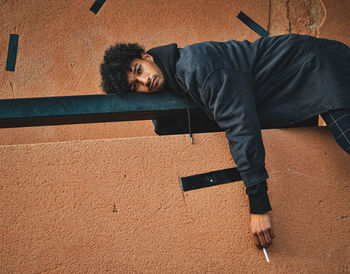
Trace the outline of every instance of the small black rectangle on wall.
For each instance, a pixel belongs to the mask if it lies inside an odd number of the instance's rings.
[[[10,34],[9,44],[8,51],[7,61],[6,66],[6,70],[9,71],[15,71],[16,60],[18,47],[18,41],[19,35],[15,34]]]
[[[96,0],[93,5],[92,5],[90,9],[93,13],[97,14],[103,5],[106,1],[107,0]]]

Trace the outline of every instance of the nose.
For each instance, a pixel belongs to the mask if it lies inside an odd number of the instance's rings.
[[[145,86],[148,86],[150,83],[150,77],[146,75],[140,75],[139,79],[137,80]]]

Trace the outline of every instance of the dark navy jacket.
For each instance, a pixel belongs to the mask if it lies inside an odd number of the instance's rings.
[[[176,72],[175,77],[178,84],[196,102],[226,131],[231,153],[246,186],[252,186],[268,179],[268,174],[265,168],[265,153],[261,133],[261,127],[271,128],[287,126],[307,119],[333,109],[350,108],[350,49],[345,45],[339,42],[292,34],[288,35],[261,38],[252,43],[246,41],[208,42],[195,44],[178,49],[179,57],[176,63]]]

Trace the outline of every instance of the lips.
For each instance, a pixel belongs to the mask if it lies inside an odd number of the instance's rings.
[[[150,87],[152,91],[154,87],[155,87],[157,83],[157,77],[156,75],[153,77]]]

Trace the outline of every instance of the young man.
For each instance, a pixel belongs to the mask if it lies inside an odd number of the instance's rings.
[[[292,125],[321,114],[341,147],[350,155],[350,48],[340,42],[293,34],[261,38],[252,43],[246,41],[208,42],[191,45],[179,49],[176,44],[172,44],[151,49],[147,53],[136,44],[118,44],[108,49],[101,64],[102,88],[107,93],[144,92],[153,93],[168,89],[188,95],[215,120],[220,127],[225,129],[231,153],[243,180],[249,197],[251,220],[250,227],[258,248],[269,247],[274,237],[268,213],[271,209],[267,193],[267,182],[268,174],[265,168],[265,152],[261,135],[261,127],[276,128]]]

